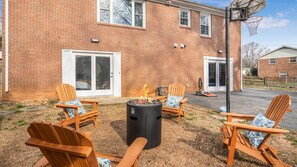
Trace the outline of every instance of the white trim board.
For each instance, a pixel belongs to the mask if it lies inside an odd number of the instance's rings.
[[[67,83],[71,85],[76,86],[75,71],[76,70],[75,65],[75,55],[77,54],[96,55],[105,54],[112,55],[113,63],[113,88],[113,92],[112,96],[119,97],[121,97],[121,53],[119,52],[114,52],[96,51],[78,50],[66,49],[62,49],[62,83]],[[98,95],[90,94],[84,94],[84,92],[83,91],[81,95],[78,91],[77,95],[82,97],[87,96],[96,96]]]

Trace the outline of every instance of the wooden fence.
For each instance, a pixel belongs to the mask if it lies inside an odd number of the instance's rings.
[[[292,88],[297,88],[297,77],[286,77],[282,78],[276,77],[268,77],[262,78],[250,76],[245,76],[243,79],[245,87],[246,86],[258,86],[275,87]]]

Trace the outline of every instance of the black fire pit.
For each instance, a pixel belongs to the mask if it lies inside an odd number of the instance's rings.
[[[161,141],[161,130],[162,118],[161,120],[162,114],[162,103],[157,101],[145,102],[140,102],[140,100],[131,100],[127,102],[127,144],[129,145],[138,137],[145,137],[148,141],[145,147],[145,149],[149,149],[157,146],[160,145]]]

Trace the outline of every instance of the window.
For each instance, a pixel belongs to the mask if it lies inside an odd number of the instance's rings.
[[[204,36],[211,37],[211,15],[207,14],[201,14],[200,17],[200,28],[201,36]]]
[[[275,62],[275,59],[269,59],[269,64],[275,64],[276,60]]]
[[[98,2],[98,16],[97,20],[100,22],[112,23],[116,24],[132,26],[141,27],[145,27],[145,2],[143,1],[129,0],[97,0]]]
[[[282,78],[286,78],[287,77],[287,73],[283,72],[281,73],[279,73],[279,77]]]
[[[191,23],[190,18],[190,11],[189,10],[181,9],[180,10],[180,24],[181,26],[185,26],[190,27],[190,21]]]
[[[290,57],[289,59],[289,63],[296,63],[296,57]]]

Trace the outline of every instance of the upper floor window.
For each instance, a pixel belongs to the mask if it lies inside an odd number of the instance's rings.
[[[276,60],[274,59],[269,59],[269,64],[275,64]]]
[[[101,22],[111,23],[125,25],[140,27],[145,27],[145,2],[143,1],[131,0],[97,0],[98,2],[98,16],[97,20]]]
[[[201,36],[204,36],[211,37],[211,15],[207,14],[202,14],[201,12],[200,17],[200,28]]]
[[[180,9],[180,24],[181,26],[185,26],[190,27],[190,10]]]
[[[289,63],[296,63],[296,57],[290,57],[289,59]]]

